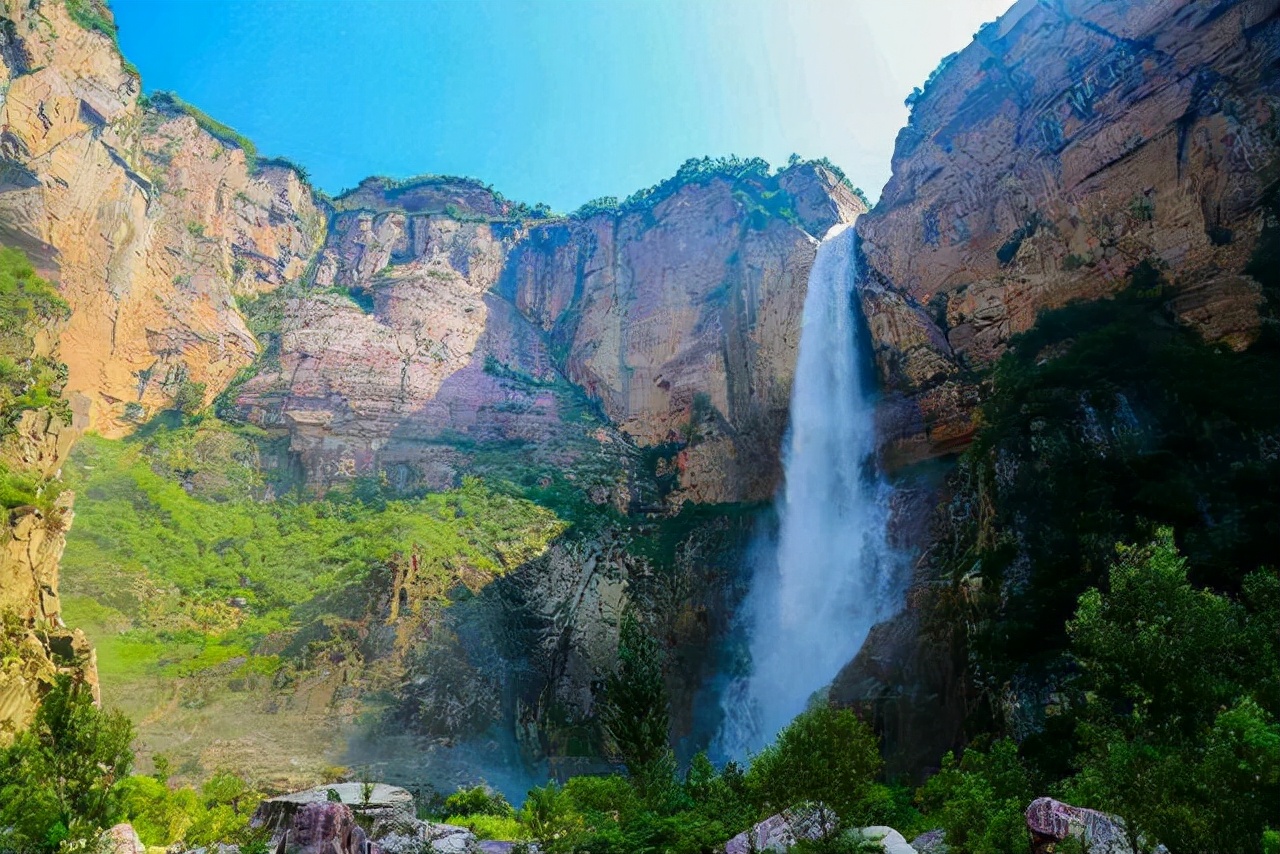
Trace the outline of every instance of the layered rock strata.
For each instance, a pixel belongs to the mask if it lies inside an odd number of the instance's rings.
[[[324,485],[358,474],[386,473],[397,482],[442,485],[455,478],[460,443],[523,442],[563,468],[618,443],[676,446],[682,498],[710,502],[764,499],[774,491],[807,276],[820,234],[864,209],[849,189],[825,168],[804,164],[755,183],[721,176],[682,185],[644,209],[534,222],[509,219],[510,205],[466,182],[431,179],[399,186],[371,181],[335,202],[336,212],[311,285],[286,305],[278,364],[250,381],[237,394],[243,413],[258,424],[286,428],[312,482]],[[784,193],[794,206],[786,216],[763,214],[752,195]]]

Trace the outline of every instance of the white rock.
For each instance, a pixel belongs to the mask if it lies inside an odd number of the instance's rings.
[[[885,826],[870,826],[860,829],[859,834],[865,839],[879,842],[885,854],[918,854],[915,850],[899,832],[892,828]]]

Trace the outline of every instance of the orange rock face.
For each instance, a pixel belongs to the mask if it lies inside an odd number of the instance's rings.
[[[863,296],[884,381],[904,397],[892,402],[885,418],[896,454],[905,459],[946,452],[972,430],[964,370],[985,368],[998,358],[1010,337],[1031,327],[1039,312],[1074,300],[1104,298],[1125,285],[1129,269],[1146,260],[1164,269],[1173,293],[1169,308],[1208,339],[1239,348],[1257,337],[1261,296],[1258,285],[1242,273],[1260,228],[1259,201],[1278,170],[1280,83],[1273,69],[1280,50],[1275,1],[1206,3],[1183,0],[1072,0],[1051,4],[1022,0],[948,63],[915,104],[911,123],[899,133],[891,178],[875,210],[857,222],[869,273]]]
[[[264,290],[301,275],[323,234],[324,220],[307,187],[292,170],[277,166],[254,170],[239,147],[216,139],[180,110],[151,108],[140,100],[140,86],[107,36],[80,28],[56,2],[34,7],[11,0],[5,10],[6,32],[0,67],[6,89],[0,102],[0,144],[7,168],[0,194],[0,241],[23,248],[73,307],[72,320],[63,334],[61,351],[70,373],[68,391],[80,425],[116,436],[171,403],[184,382],[203,383],[206,402],[256,356],[257,347],[235,306],[235,295]]]

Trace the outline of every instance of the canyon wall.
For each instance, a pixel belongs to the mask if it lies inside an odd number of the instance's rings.
[[[398,185],[373,179],[334,202],[335,214],[312,280],[285,303],[276,360],[236,392],[241,413],[259,425],[286,429],[311,484],[328,485],[352,476],[385,473],[398,484],[448,485],[466,464],[468,444],[501,442],[525,444],[538,463],[572,468],[611,446],[672,446],[681,500],[724,502],[767,499],[775,488],[806,280],[820,235],[864,209],[850,189],[821,165],[800,164],[774,176],[721,174],[673,184],[646,206],[557,219],[520,219],[506,202],[468,181],[429,178]],[[610,492],[622,510],[646,500],[604,469],[588,488]],[[790,202],[784,213],[770,213],[759,202],[764,197]]]
[[[1139,0],[1121,3],[1103,0],[1022,0],[947,61],[914,98],[911,119],[896,140],[892,176],[873,212],[857,222],[868,273],[862,294],[884,384],[893,392],[883,417],[892,460],[909,461],[962,448],[974,431],[975,376],[1001,356],[1009,337],[1032,327],[1038,312],[1076,300],[1104,299],[1122,287],[1130,270],[1144,261],[1167,273],[1172,313],[1211,340],[1242,349],[1258,335],[1262,292],[1244,270],[1262,226],[1261,198],[1277,178],[1280,94],[1277,4],[1274,0]]]
[[[62,334],[62,355],[70,370],[67,392],[80,426],[118,437],[172,404],[181,391],[205,404],[256,357],[257,346],[236,308],[236,297],[268,290],[300,276],[323,235],[324,219],[310,189],[291,167],[261,164],[220,126],[171,98],[146,100],[137,73],[128,68],[112,41],[109,13],[85,4],[97,17],[99,30],[72,19],[65,4],[5,1],[0,57],[0,154],[5,168],[0,183],[0,242],[23,249],[72,306],[72,318]]]
[[[911,121],[898,135],[891,178],[874,210],[857,221],[865,264],[862,298],[886,395],[881,410],[885,462],[914,488],[902,493],[897,523],[921,555],[904,613],[874,629],[861,653],[837,678],[831,695],[837,702],[870,706],[889,745],[890,770],[916,774],[961,740],[966,717],[973,714],[962,636],[978,599],[1014,597],[1031,571],[1021,529],[999,523],[1014,556],[1004,577],[984,577],[974,552],[943,557],[970,510],[992,526],[991,496],[1018,465],[1048,478],[1048,451],[1017,460],[1000,450],[996,482],[975,484],[973,471],[991,462],[982,457],[941,486],[912,463],[967,448],[979,426],[978,408],[991,388],[991,369],[1016,335],[1031,328],[1043,310],[1119,295],[1151,300],[1162,321],[1181,324],[1224,351],[1248,348],[1274,319],[1277,297],[1246,271],[1267,228],[1280,170],[1280,5],[1272,0],[1106,2],[1102,0],[1021,0],[943,64],[913,97]],[[1003,704],[1032,719],[1053,692],[1036,675],[1025,694],[1005,683]],[[1080,447],[1090,447],[1088,401],[1079,397]],[[1069,340],[1036,356],[1042,365],[1070,350]],[[949,575],[961,563],[962,580]],[[950,596],[954,610],[937,604]]]
[[[118,53],[110,11],[100,4],[5,0],[0,37],[0,245],[20,249],[69,304],[69,314],[38,336],[42,354],[66,364],[57,386],[69,408],[28,408],[0,452],[0,471],[29,473],[51,497],[74,438],[85,429],[118,439],[218,404],[218,414],[264,427],[267,437],[251,456],[316,492],[369,477],[396,491],[451,488],[468,472],[555,496],[569,519],[591,517],[583,533],[557,541],[545,558],[511,569],[510,579],[428,627],[368,608],[386,630],[428,636],[442,651],[410,674],[404,708],[431,710],[435,701],[490,706],[529,756],[599,760],[590,709],[595,688],[612,665],[619,612],[632,606],[649,614],[681,662],[671,685],[677,733],[687,737],[700,726],[694,698],[719,666],[711,647],[728,632],[751,516],[733,508],[679,511],[680,507],[765,501],[775,491],[807,278],[821,236],[866,210],[853,188],[827,165],[797,162],[774,174],[761,160],[691,161],[674,177],[621,203],[594,204],[568,217],[509,201],[479,182],[462,179],[368,180],[334,200],[322,197],[292,165],[259,157],[249,141],[169,94],[143,95],[138,75]],[[0,677],[0,721],[20,729],[59,670],[93,682],[93,654],[85,635],[62,626],[58,566],[71,516],[71,494],[53,501],[8,504],[0,544],[0,609],[8,621],[0,640],[29,652]],[[358,701],[351,691],[325,702],[324,713],[346,721]],[[402,589],[366,591],[373,602],[399,602]],[[297,710],[271,701],[258,711],[287,717]],[[141,731],[144,745],[166,722],[150,719]],[[194,739],[189,751],[236,752]],[[449,682],[469,666],[476,678]]]

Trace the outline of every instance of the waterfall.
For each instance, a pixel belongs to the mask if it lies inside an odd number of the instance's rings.
[[[899,563],[888,547],[886,536],[889,488],[876,469],[873,402],[864,387],[859,313],[855,306],[856,234],[846,223],[832,228],[819,246],[808,284],[784,456],[784,483],[777,501],[779,527],[776,539],[759,548],[744,616],[749,627],[751,672],[730,684],[722,700],[724,717],[714,750],[724,758],[741,759],[767,744],[855,656],[873,624],[896,611],[901,595]]]

